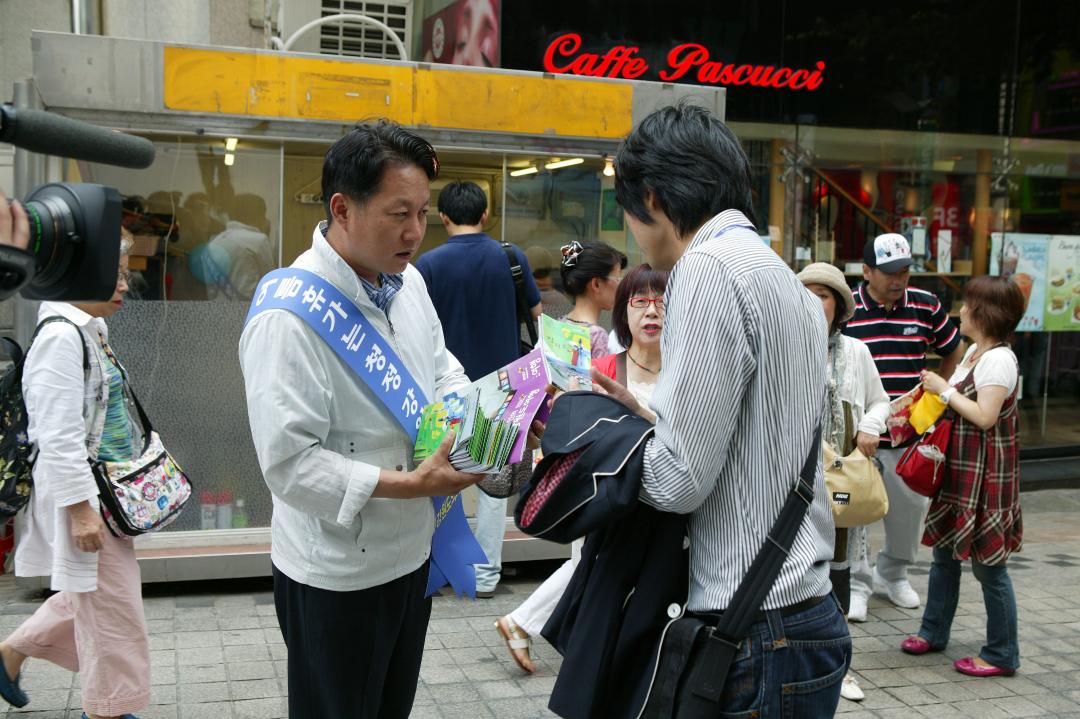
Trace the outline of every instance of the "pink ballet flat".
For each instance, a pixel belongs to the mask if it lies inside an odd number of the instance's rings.
[[[1015,674],[1016,670],[996,667],[985,667],[975,664],[973,657],[965,657],[954,662],[954,668],[961,673],[969,676],[978,677],[991,677],[1000,676],[1009,677]]]
[[[900,647],[903,652],[913,655],[922,655],[931,652],[941,651],[940,649],[932,647],[929,642],[917,636],[910,636],[902,642]]]

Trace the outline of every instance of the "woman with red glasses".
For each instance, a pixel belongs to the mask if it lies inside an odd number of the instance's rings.
[[[627,387],[639,402],[646,406],[651,398],[661,367],[660,342],[664,319],[664,294],[669,274],[643,264],[630,271],[618,285],[613,298],[612,321],[619,342],[628,349],[620,353],[593,360],[593,367]],[[530,652],[532,637],[539,634],[560,600],[577,564],[584,538],[572,543],[572,558],[565,563],[516,609],[496,622],[496,628],[505,641],[515,661],[525,671],[531,673],[537,668]]]

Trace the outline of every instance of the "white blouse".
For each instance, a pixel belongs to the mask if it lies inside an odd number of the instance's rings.
[[[19,517],[18,541],[15,556],[15,574],[22,577],[51,576],[51,588],[58,591],[91,592],[97,589],[97,553],[83,552],[76,548],[69,529],[66,507],[89,500],[96,510],[98,506],[98,490],[87,457],[95,454],[104,420],[103,408],[107,399],[108,387],[103,381],[103,360],[99,351],[89,351],[90,375],[84,375],[82,342],[95,350],[99,343],[93,341],[99,332],[108,339],[104,320],[96,318],[69,304],[44,302],[39,310],[39,322],[50,316],[59,315],[72,321],[80,331],[63,322],[53,322],[42,328],[27,355],[22,382],[28,418],[28,436],[38,449],[30,501]]]
[[[1010,396],[1016,388],[1018,381],[1018,364],[1010,348],[1002,346],[990,349],[978,361],[974,369],[974,383],[977,391],[988,386],[1000,386],[1005,388]],[[950,386],[958,386],[971,372],[971,368],[964,366],[978,350],[977,345],[972,345],[968,350],[962,361],[957,367],[949,381]]]
[[[843,335],[840,339],[847,372],[846,376],[839,382],[839,397],[851,406],[854,421],[858,432],[863,432],[873,435],[882,435],[887,431],[886,421],[889,415],[889,398],[883,387],[878,371],[868,347],[860,340]],[[831,364],[826,371],[831,373],[832,369]]]

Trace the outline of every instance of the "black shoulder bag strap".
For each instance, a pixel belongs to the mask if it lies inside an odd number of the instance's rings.
[[[515,288],[517,317],[520,324],[525,324],[528,335],[530,348],[536,345],[538,338],[536,324],[532,317],[525,292],[525,281],[524,272],[513,246],[507,242],[501,242],[502,247],[507,256]]]
[[[27,348],[27,353],[40,332],[45,325],[55,322],[65,322],[71,325],[75,329],[78,334],[82,350],[83,369],[85,374],[89,369],[89,361],[88,352],[85,339],[81,330],[73,321],[61,316],[57,315],[48,317],[38,324]],[[18,362],[20,362],[25,358],[20,355]]]
[[[814,483],[822,431],[819,424],[799,477],[750,567],[737,589],[728,607],[723,613],[715,629],[703,648],[700,660],[695,663],[686,685],[693,693],[709,702],[719,703],[730,664],[742,641],[747,637],[754,618],[775,583],[814,497]]]

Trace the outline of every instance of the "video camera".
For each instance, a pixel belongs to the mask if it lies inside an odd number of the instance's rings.
[[[116,288],[122,210],[120,193],[114,188],[90,183],[52,183],[36,188],[23,201],[30,225],[30,239],[27,251],[0,243],[0,301],[18,292],[30,299],[69,301],[109,300]],[[6,104],[0,107],[0,141],[35,152],[139,169],[148,167],[154,160],[154,147],[149,140],[108,130],[86,123],[39,110],[18,109]]]

